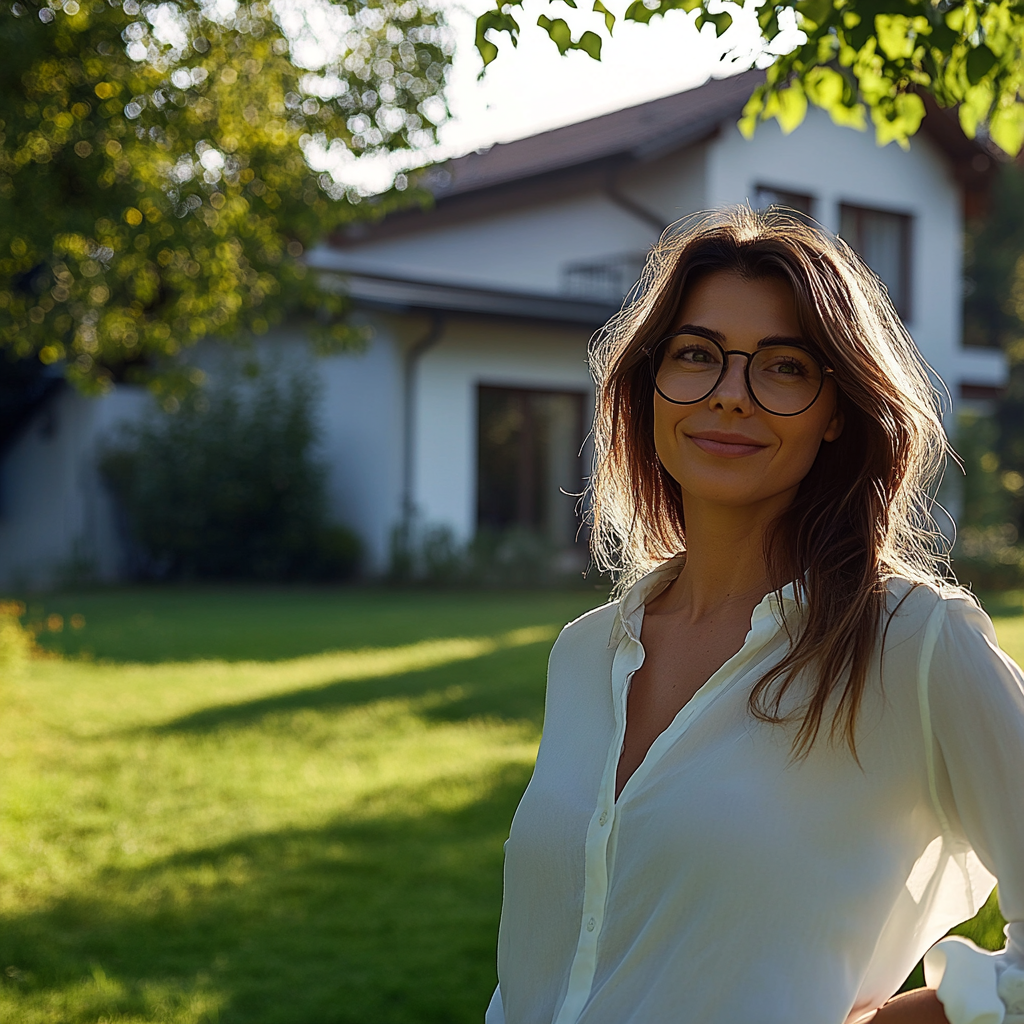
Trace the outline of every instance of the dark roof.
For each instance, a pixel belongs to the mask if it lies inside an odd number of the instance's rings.
[[[423,180],[435,197],[434,210],[413,209],[397,212],[376,225],[356,224],[331,241],[340,248],[369,237],[379,239],[421,229],[425,212],[436,224],[439,217],[472,218],[496,206],[507,208],[515,203],[578,193],[588,177],[605,180],[632,163],[644,163],[701,141],[715,134],[723,123],[736,120],[764,72],[753,70],[726,79],[712,80],[696,88],[452,159],[427,171]],[[940,109],[927,93],[924,97],[927,114],[920,129],[948,158],[954,177],[962,187],[967,210],[973,211],[983,204],[995,165],[992,152],[979,142],[964,137],[955,111]]]
[[[619,302],[606,302],[581,296],[565,296],[496,289],[470,284],[421,280],[367,270],[341,253],[322,247],[312,251],[308,258],[310,265],[317,269],[343,274],[345,294],[359,306],[398,312],[446,312],[466,315],[508,318],[584,327],[592,330],[604,324],[618,310]]]
[[[712,80],[701,87],[620,110],[457,158],[445,164],[431,189],[439,199],[617,156],[651,159],[708,136],[725,119],[737,117],[763,73],[754,71],[721,80]]]

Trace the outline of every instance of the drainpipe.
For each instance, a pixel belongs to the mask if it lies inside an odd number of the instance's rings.
[[[433,313],[429,327],[425,333],[406,350],[404,357],[403,374],[403,438],[402,461],[402,525],[408,539],[415,509],[413,491],[413,476],[416,380],[418,364],[422,357],[443,339],[445,319],[440,313]]]

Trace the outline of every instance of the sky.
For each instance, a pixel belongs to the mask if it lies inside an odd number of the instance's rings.
[[[495,37],[500,53],[481,78],[482,62],[473,44],[476,16],[490,6],[488,0],[442,0],[457,45],[447,91],[451,119],[441,126],[437,148],[391,157],[353,158],[350,153],[307,150],[307,158],[316,168],[329,170],[338,181],[373,193],[388,187],[395,172],[519,138],[698,86],[711,77],[724,77],[770,61],[756,22],[756,9],[765,0],[744,0],[743,7],[726,0],[709,0],[711,12],[728,11],[734,19],[720,38],[709,23],[699,33],[693,23],[698,12],[673,11],[646,26],[619,21],[599,63],[581,51],[571,51],[563,58],[544,32],[535,25],[537,15],[548,10],[568,20],[576,38],[585,28],[598,28],[600,15],[541,0],[526,0],[526,10],[517,15],[524,26],[517,49],[503,36]],[[323,8],[329,17],[330,4],[302,4],[302,19],[307,27],[306,43],[311,47],[305,66],[313,67],[330,54],[332,27],[326,19],[322,26],[309,14]],[[792,25],[780,17],[783,31],[772,43],[773,53],[783,52],[804,39],[789,11]]]
[[[580,51],[571,51],[563,58],[544,32],[531,23],[551,5],[530,2],[520,20],[524,27],[518,48],[513,48],[504,35],[494,37],[500,54],[479,80],[481,61],[473,45],[475,17],[490,5],[484,0],[447,5],[448,17],[458,43],[447,95],[453,119],[441,129],[443,155],[458,155],[499,142],[522,137],[700,85],[710,76],[721,77],[747,69],[762,50],[754,5],[748,1],[745,8],[719,0],[712,8],[730,11],[735,21],[720,39],[709,24],[701,34],[692,26],[695,15],[676,10],[646,26],[619,21],[599,63]],[[568,19],[576,33],[596,25],[599,15],[558,6],[557,14]]]

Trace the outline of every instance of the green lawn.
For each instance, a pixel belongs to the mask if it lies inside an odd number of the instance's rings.
[[[184,588],[123,590],[47,598],[29,606],[27,621],[64,625],[39,637],[54,655],[0,681],[0,1023],[295,1024],[455,1024],[479,1022],[494,982],[494,948],[501,887],[501,848],[514,807],[529,777],[540,729],[546,652],[560,625],[603,599],[596,591],[526,593]],[[1024,659],[1024,614],[1014,597],[1001,605],[1000,634],[1009,652]],[[985,945],[1001,944],[998,913],[990,906],[972,929]]]

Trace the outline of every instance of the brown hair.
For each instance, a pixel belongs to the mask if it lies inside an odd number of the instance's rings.
[[[949,547],[931,516],[932,498],[949,451],[929,371],[878,279],[843,241],[781,209],[757,212],[741,207],[691,217],[668,229],[648,259],[644,274],[621,311],[596,338],[590,358],[598,388],[595,421],[595,469],[592,481],[592,548],[596,563],[617,576],[619,593],[656,564],[685,549],[685,524],[680,489],[656,456],[653,433],[653,388],[646,351],[674,329],[688,287],[704,274],[727,271],[750,279],[779,278],[792,286],[803,333],[833,370],[845,426],[837,440],[823,446],[792,503],[766,535],[765,559],[774,588],[795,580],[804,615],[787,655],[752,688],[749,708],[761,721],[789,721],[780,711],[783,697],[800,672],[813,668],[819,681],[801,707],[793,754],[804,757],[817,739],[826,709],[835,701],[829,738],[844,737],[855,757],[855,723],[872,660],[880,654],[879,636],[889,580],[897,576],[915,584],[945,585]]]

